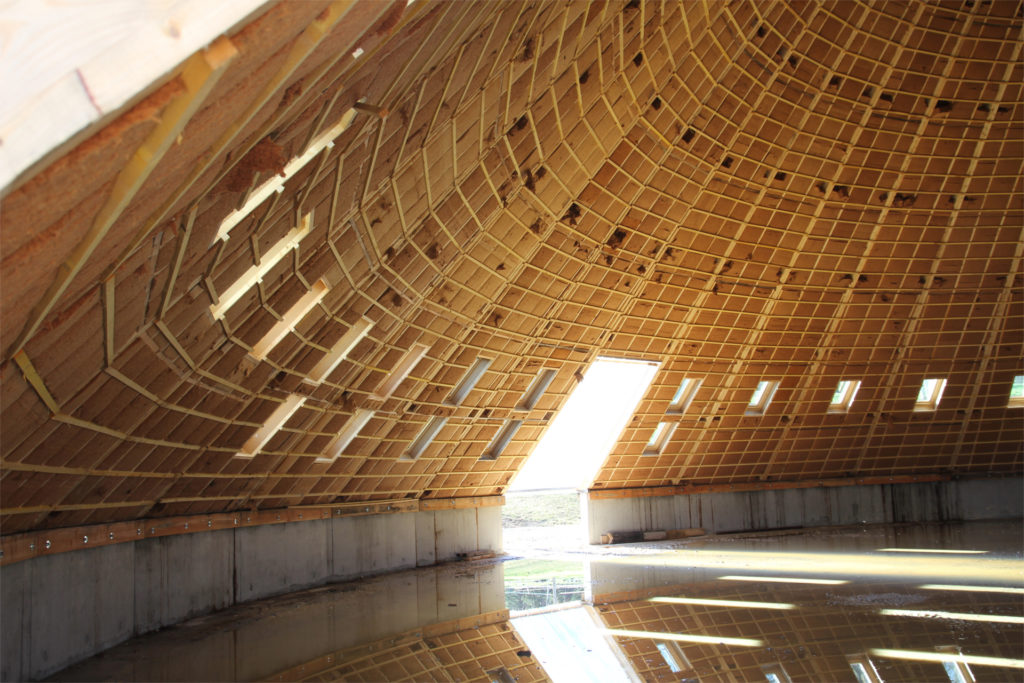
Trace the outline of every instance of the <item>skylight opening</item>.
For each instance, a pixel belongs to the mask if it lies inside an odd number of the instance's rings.
[[[666,412],[667,414],[682,415],[688,409],[704,379],[690,378],[684,378],[676,392]]]
[[[292,230],[262,255],[258,263],[249,267],[246,272],[223,292],[219,293],[217,302],[209,306],[214,319],[221,320],[228,310],[254,285],[259,281],[279,262],[292,250],[298,248],[301,241],[310,231],[312,219],[312,213],[307,213],[302,219],[299,225]]]
[[[854,673],[857,683],[883,683],[881,678],[876,669],[874,664],[867,655],[861,654],[847,656],[847,660]]]
[[[284,315],[254,346],[249,354],[255,361],[263,360],[298,324],[324,297],[330,289],[325,280],[320,279],[312,286],[310,290],[288,309]]]
[[[413,345],[400,359],[393,370],[381,383],[371,395],[371,399],[382,400],[388,399],[411,372],[428,351],[430,346],[426,344],[419,343]]]
[[[501,429],[497,434],[480,460],[488,461],[495,460],[498,458],[521,427],[524,421],[520,420],[507,420]]]
[[[539,372],[523,396],[516,408],[518,410],[531,410],[535,408],[537,404],[552,382],[557,374],[557,370],[553,368],[545,368]]]
[[[618,439],[658,370],[658,364],[647,361],[606,358],[597,358],[587,370],[583,379],[571,394],[538,443],[530,457],[511,483],[510,490],[568,489],[587,488]]]
[[[469,393],[475,386],[494,360],[487,358],[478,358],[468,370],[449,396],[445,401],[448,405],[455,406],[461,405]]]
[[[244,444],[234,457],[250,459],[254,457],[273,437],[306,401],[306,397],[297,394],[293,394],[288,396],[271,414],[267,420]]]
[[[833,395],[828,408],[828,413],[847,413],[849,410],[861,385],[861,381],[857,380],[843,380],[838,383],[837,388]]]
[[[677,642],[669,641],[657,641],[655,644],[657,649],[669,667],[671,672],[676,673],[690,671],[694,668]]]
[[[652,434],[644,448],[643,455],[660,455],[668,444],[677,426],[676,422],[660,422]]]
[[[289,161],[279,173],[267,179],[249,194],[242,206],[228,214],[219,226],[216,240],[226,240],[231,230],[269,197],[283,191],[285,183],[294,176],[322,151],[333,147],[333,141],[350,126],[357,112],[355,108],[350,108],[341,117],[335,125],[313,138],[302,153]]]
[[[1018,375],[1014,377],[1009,396],[1008,407],[1024,407],[1024,375]]]
[[[946,378],[934,378],[923,380],[922,385],[919,391],[913,410],[916,412],[926,412],[936,410],[941,398],[947,383]]]
[[[967,662],[960,658],[961,652],[959,647],[951,645],[946,645],[942,646],[936,646],[936,652],[958,656],[958,659],[944,660],[942,663],[947,676],[952,683],[975,683],[976,679]]]
[[[762,670],[769,683],[793,683],[791,678],[780,663],[773,663],[771,664],[762,665]]]
[[[445,425],[448,418],[441,416],[431,418],[417,436],[411,443],[408,449],[401,457],[402,460],[414,460],[418,459]]]
[[[328,444],[325,450],[325,457],[316,458],[316,462],[324,462],[331,463],[339,457],[374,415],[376,411],[364,409],[357,409],[341,430]]]
[[[745,415],[763,415],[771,401],[780,384],[780,381],[772,381],[764,380],[759,383],[746,407]]]
[[[362,316],[331,348],[320,360],[303,381],[310,384],[318,385],[322,383],[349,354],[360,341],[367,335],[375,323],[368,318]]]

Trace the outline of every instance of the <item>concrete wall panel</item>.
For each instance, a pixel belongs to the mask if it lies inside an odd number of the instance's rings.
[[[431,511],[422,511],[415,516],[416,565],[421,567],[434,564],[436,560],[435,543],[435,513]]]
[[[591,544],[599,543],[601,534],[614,531],[702,528],[711,533],[720,533],[834,525],[915,521],[959,521],[1024,517],[1024,481],[1020,478],[994,479],[898,484],[709,493],[673,496],[588,500],[585,508],[587,533]]]
[[[477,551],[477,518],[475,509],[465,509],[436,511],[434,515],[435,523],[435,549],[437,562],[455,559],[456,554]]]
[[[502,524],[502,508],[498,506],[482,507],[475,509],[477,520],[477,549],[483,550],[500,551],[503,547]]]
[[[247,528],[237,531],[234,538],[236,603],[288,592],[325,582],[330,575],[328,564],[328,520],[309,521]]]
[[[26,680],[29,676],[26,672],[30,670],[27,658],[30,648],[31,584],[31,575],[32,563],[23,562],[3,567],[0,576],[0,680],[7,681]]]
[[[27,677],[43,677],[93,653],[109,647],[131,636],[133,625],[133,548],[128,543],[38,558],[31,568],[28,667],[21,672]]]
[[[206,612],[225,608],[233,603],[234,530],[225,530],[187,536],[174,536],[144,540],[134,543],[135,557],[135,602],[134,606],[135,634],[141,634]]]

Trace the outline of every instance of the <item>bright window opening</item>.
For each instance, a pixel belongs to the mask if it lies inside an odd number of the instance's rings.
[[[325,457],[317,458],[316,462],[332,462],[340,456],[352,441],[374,415],[374,411],[365,409],[357,409],[353,415],[346,423],[342,429],[328,444],[325,450]]]
[[[530,410],[534,409],[538,402],[554,379],[558,371],[552,368],[546,368],[540,371],[525,393],[516,408],[518,410]]]
[[[924,380],[918,394],[914,407],[914,412],[934,411],[938,406],[947,383],[946,379],[935,378]]]
[[[658,364],[646,361],[599,358],[588,368],[582,381],[574,390],[535,448],[532,454],[510,485],[510,490],[571,489],[587,487],[610,452],[658,370]]]
[[[850,666],[854,673],[857,683],[883,683],[883,682],[875,667],[873,662],[864,654],[847,656],[847,658]]]
[[[968,664],[962,657],[960,649],[955,646],[937,646],[936,651],[944,654],[953,655],[957,657],[942,661],[943,667],[951,683],[975,683],[976,679]]]
[[[690,671],[693,669],[692,665],[681,649],[678,643],[670,641],[659,641],[655,643],[657,649],[669,667],[671,672],[676,673]]]
[[[305,402],[306,397],[296,394],[292,394],[279,405],[271,414],[267,420],[245,443],[235,456],[241,458],[252,458],[262,449]]]
[[[265,335],[254,346],[249,355],[256,360],[263,360],[298,324],[324,297],[330,289],[327,283],[322,279],[317,281],[307,293],[303,295]]]
[[[780,663],[762,665],[762,670],[769,683],[792,683],[792,680],[788,674]]]
[[[478,358],[468,370],[449,396],[446,400],[447,404],[455,406],[461,405],[463,401],[492,363],[492,359],[486,358]]]
[[[241,207],[231,212],[222,222],[217,234],[217,239],[226,240],[231,230],[272,194],[283,191],[285,183],[315,158],[324,150],[333,147],[333,141],[350,126],[356,114],[356,109],[348,109],[334,126],[313,138],[301,155],[290,160],[279,173],[269,178],[250,193]]]
[[[688,378],[684,378],[674,395],[666,414],[674,414],[681,415],[688,409],[703,381],[702,379]]]
[[[676,428],[677,423],[671,422],[660,422],[652,434],[643,451],[643,455],[658,455],[662,453],[670,440]]]
[[[766,410],[779,386],[780,381],[760,381],[745,409],[745,415],[763,415]]]
[[[1014,377],[1010,393],[1008,405],[1010,407],[1024,407],[1024,375],[1018,375]]]
[[[430,347],[425,344],[414,344],[400,359],[391,373],[386,377],[370,397],[377,400],[384,400],[390,397],[401,383],[411,372],[419,362],[426,354]]]
[[[301,223],[270,248],[266,253],[262,255],[258,263],[249,267],[244,274],[223,292],[219,293],[218,301],[210,307],[211,312],[215,319],[222,319],[228,310],[254,285],[259,281],[279,262],[293,249],[297,249],[301,241],[310,231],[312,219],[312,213],[307,213],[303,218]]]
[[[447,417],[438,416],[431,418],[411,444],[408,449],[400,458],[404,460],[415,460],[419,458],[445,425],[447,421]]]
[[[828,412],[833,413],[847,413],[849,410],[861,385],[861,381],[849,380],[844,380],[839,382],[828,408]]]
[[[508,420],[497,434],[480,460],[496,460],[504,450],[523,424],[523,420]]]
[[[320,385],[348,355],[357,344],[367,335],[374,324],[372,320],[362,317],[342,336],[320,360],[303,381],[310,384]]]

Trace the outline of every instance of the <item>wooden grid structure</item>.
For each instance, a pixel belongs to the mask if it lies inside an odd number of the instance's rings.
[[[958,645],[964,654],[1019,660],[1024,628],[1018,624],[959,622],[938,618],[882,615],[878,612],[891,601],[909,597],[906,584],[874,583],[866,596],[864,586],[809,586],[716,582],[642,591],[651,595],[680,595],[691,598],[795,605],[794,610],[656,602],[643,598],[616,600],[595,607],[606,629],[669,634],[691,634],[762,641],[757,646],[675,641],[692,668],[674,674],[656,644],[670,641],[666,638],[613,635],[615,641],[639,677],[645,681],[676,681],[694,678],[703,681],[746,681],[765,680],[764,668],[779,664],[793,681],[856,681],[849,662],[849,656],[868,655],[884,681],[932,681],[947,680],[940,663],[884,658],[869,654],[871,649],[896,649],[935,653],[937,646]],[[1020,601],[1013,596],[958,591],[899,606],[913,610],[935,610],[966,614],[1020,616]],[[1017,670],[1007,667],[976,666],[971,668],[978,681],[1015,681]]]
[[[324,655],[316,660],[293,667],[266,679],[270,681],[486,681],[501,680],[493,672],[503,670],[516,681],[548,681],[548,676],[508,621],[508,610],[504,610],[425,627],[379,641]]]
[[[1007,403],[1013,377],[1024,373],[1023,20],[1019,2],[527,2],[330,2],[276,3],[199,55],[115,120],[2,196],[2,272],[2,465],[0,522],[5,534],[81,524],[346,502],[500,495],[592,359],[604,355],[659,361],[659,374],[594,482],[593,488],[711,485],[918,474],[1007,474],[1024,470],[1024,419]],[[660,454],[643,449],[684,377],[703,382]],[[937,411],[913,411],[921,380],[949,379]],[[765,378],[781,383],[764,415],[745,415],[751,393]],[[826,410],[839,380],[863,382],[849,413]],[[454,402],[452,392],[479,357],[492,361],[475,386]],[[535,405],[523,406],[524,394],[544,369],[556,375]],[[381,392],[398,364],[418,345],[424,350],[392,390]],[[522,422],[500,454],[490,446],[507,424]],[[346,333],[362,325],[367,332],[341,353]],[[338,436],[359,417],[368,419],[341,443]],[[334,125],[332,145],[314,146]]]

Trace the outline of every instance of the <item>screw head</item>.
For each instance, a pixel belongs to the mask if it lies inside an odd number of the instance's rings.
[[[86,535],[84,536],[83,537],[83,543],[86,544],[89,542],[89,539],[87,535]]]
[[[51,547],[51,541],[47,539],[45,542],[45,548],[48,549]]]
[[[115,533],[111,532],[109,534],[109,540],[114,540],[115,535],[113,534]]]
[[[207,526],[208,528],[212,528],[212,520],[208,520],[207,522]]]

